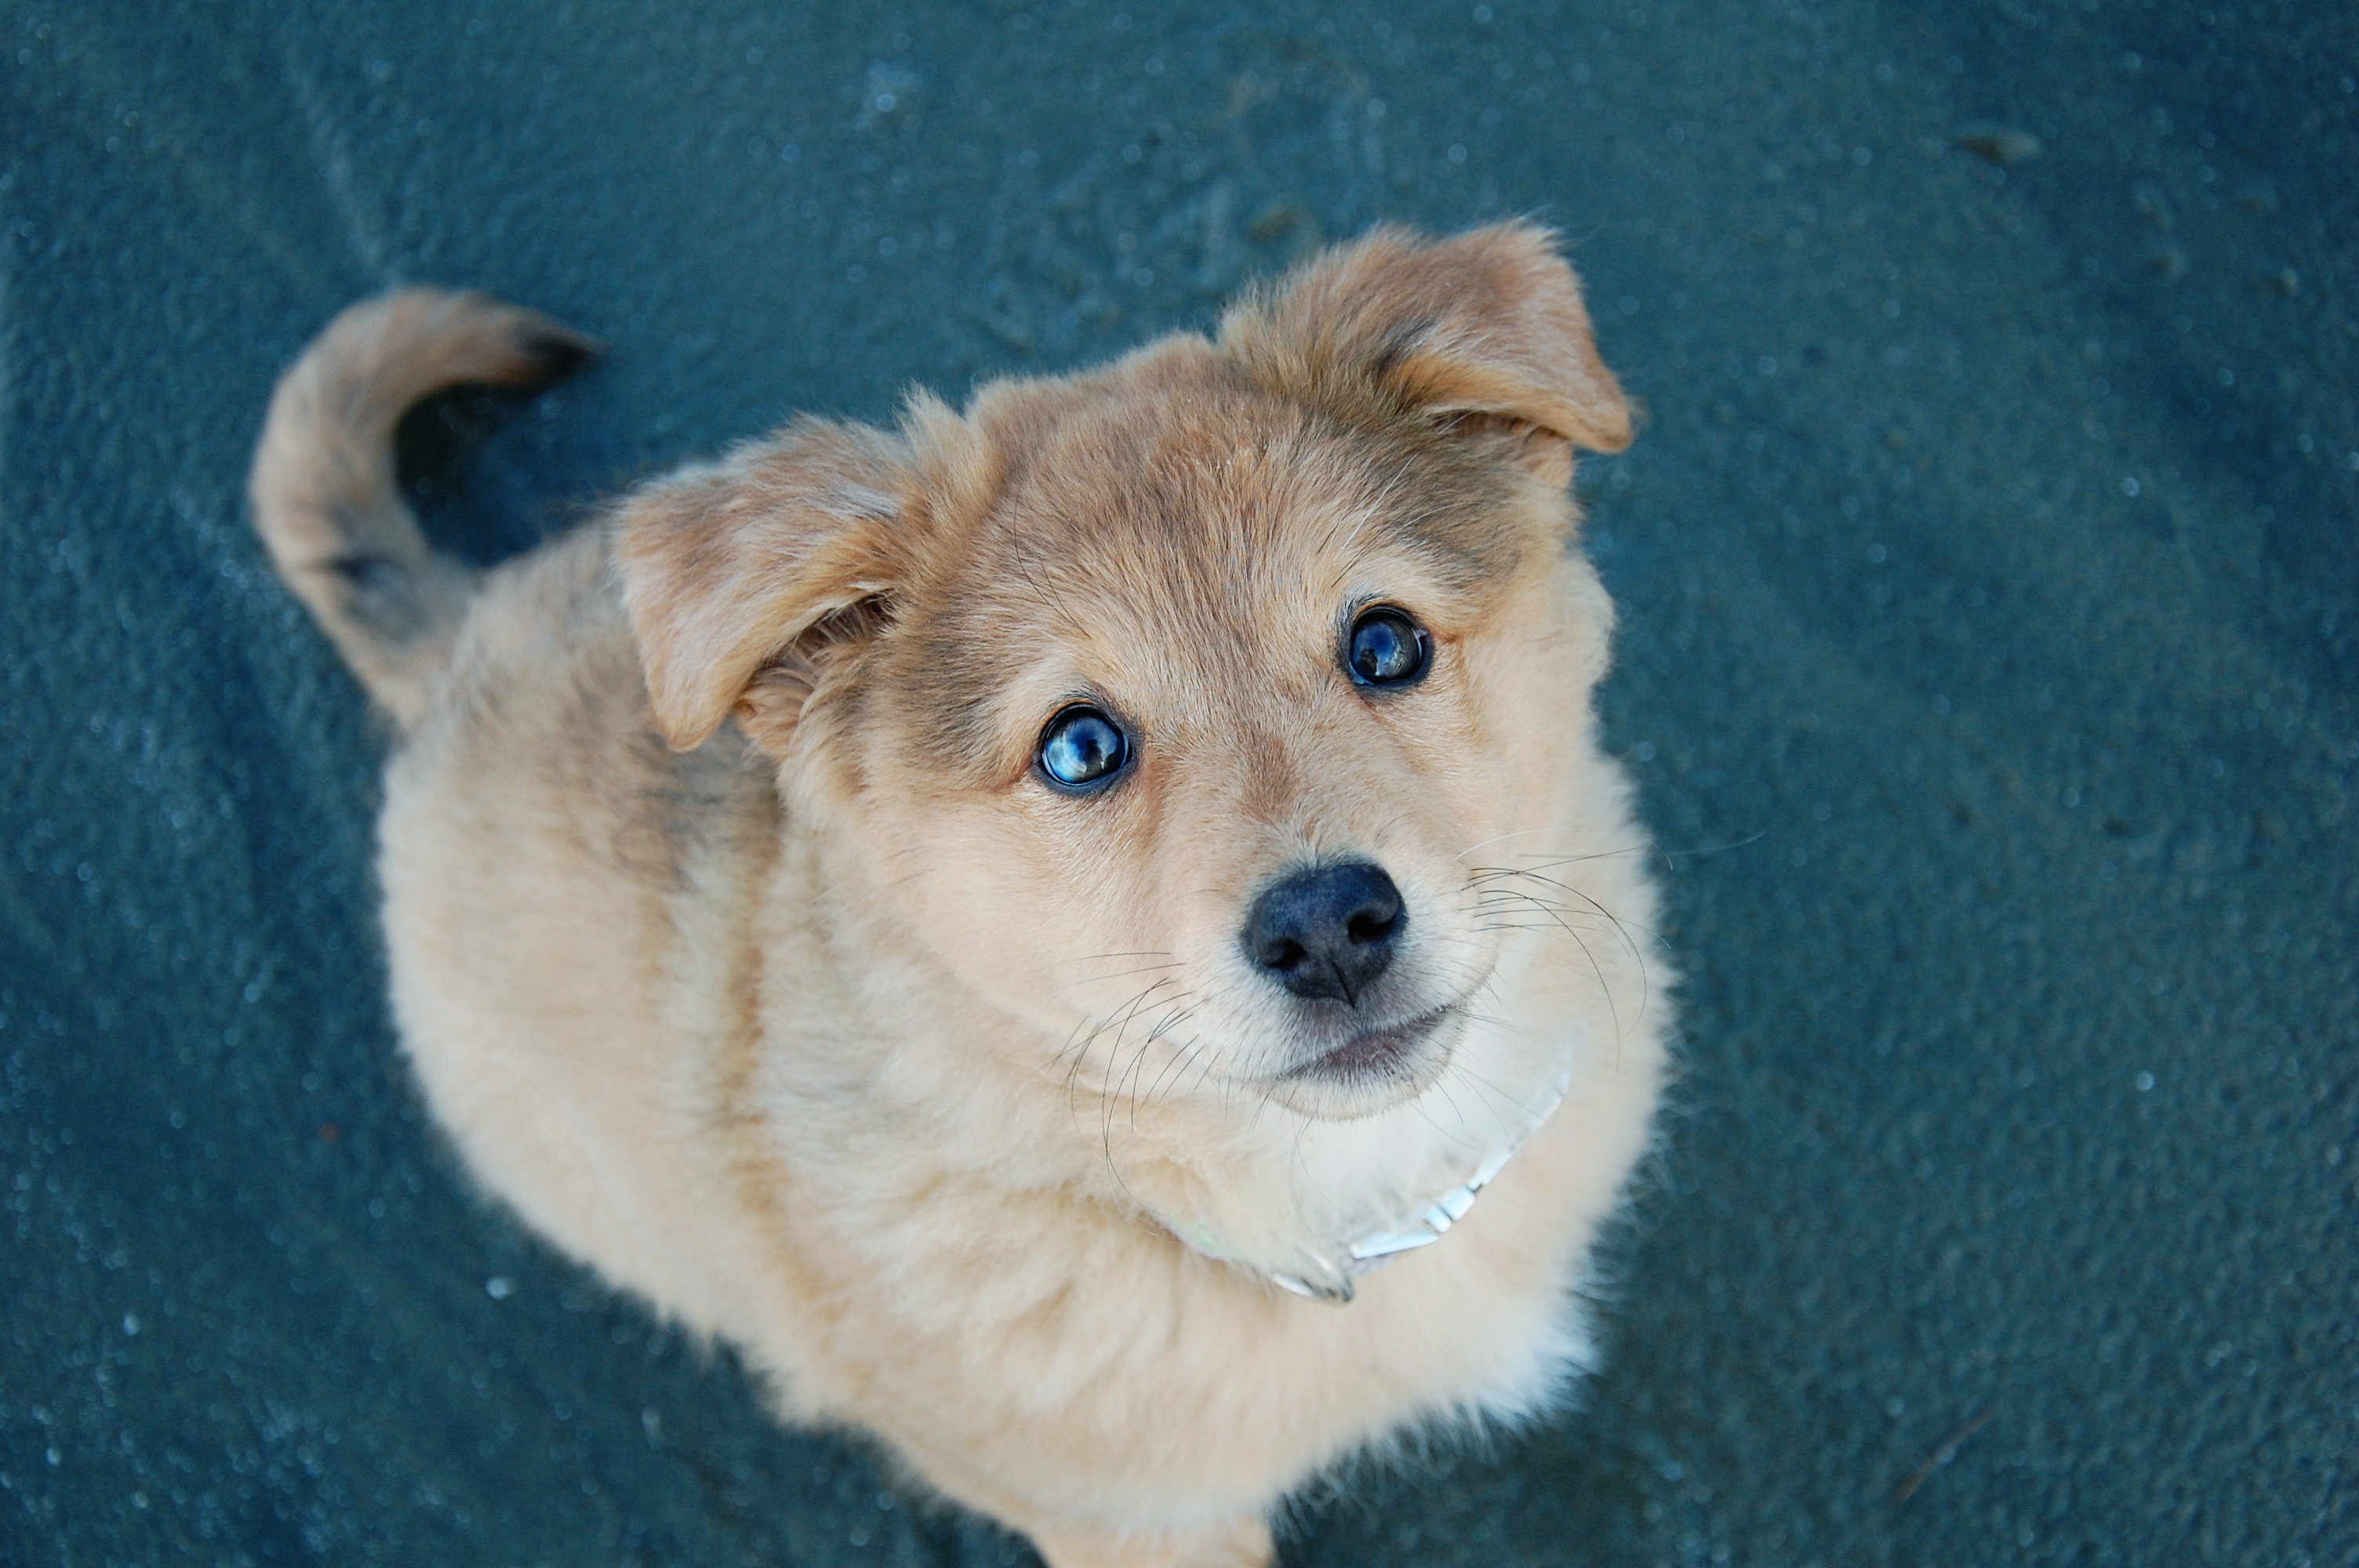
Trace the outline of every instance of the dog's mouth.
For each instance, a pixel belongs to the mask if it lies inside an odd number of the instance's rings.
[[[1413,1075],[1411,1065],[1419,1053],[1419,1048],[1433,1036],[1454,1011],[1454,1005],[1447,1005],[1401,1022],[1364,1031],[1315,1058],[1288,1070],[1282,1076],[1290,1079],[1315,1079],[1332,1082],[1353,1082],[1371,1077],[1398,1078]]]
[[[1424,1090],[1448,1064],[1463,1021],[1459,1003],[1451,1002],[1403,1021],[1357,1032],[1342,1042],[1277,1075],[1273,1097],[1303,1113],[1326,1118],[1345,1119],[1370,1114]]]

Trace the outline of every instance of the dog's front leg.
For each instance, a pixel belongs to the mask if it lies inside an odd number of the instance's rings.
[[[1247,1518],[1177,1532],[1121,1533],[1093,1528],[1035,1528],[1027,1533],[1049,1568],[1270,1568],[1274,1550],[1269,1529],[1259,1518]]]

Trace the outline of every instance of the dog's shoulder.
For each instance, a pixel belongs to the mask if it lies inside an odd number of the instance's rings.
[[[547,839],[546,849],[643,887],[676,887],[695,863],[766,841],[776,835],[777,799],[769,768],[733,728],[688,752],[668,747],[650,719],[645,678],[615,583],[608,530],[592,525],[558,539],[492,573],[472,606],[430,709],[395,762],[392,784],[470,802],[466,820],[516,848],[519,839]]]

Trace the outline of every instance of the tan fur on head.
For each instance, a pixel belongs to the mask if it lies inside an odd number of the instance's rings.
[[[1644,949],[1654,905],[1623,774],[1596,747],[1589,695],[1605,667],[1613,610],[1571,538],[1571,451],[1626,443],[1629,408],[1596,355],[1576,281],[1541,230],[1511,224],[1441,242],[1382,229],[1238,305],[1213,341],[1180,333],[1092,373],[985,385],[962,413],[919,395],[893,432],[812,420],[639,491],[613,519],[488,576],[426,655],[321,611],[359,668],[396,662],[411,733],[388,770],[382,864],[397,1012],[431,1107],[479,1177],[559,1245],[701,1331],[729,1336],[773,1379],[785,1412],[874,1432],[930,1486],[1029,1533],[1054,1568],[1261,1568],[1272,1506],[1313,1472],[1420,1422],[1516,1419],[1546,1407],[1587,1354],[1569,1292],[1642,1146],[1663,1066],[1662,977]],[[1338,1247],[1404,1224],[1548,1113],[1558,1108],[1438,1241],[1364,1276],[1342,1312],[1298,1301],[1279,1285],[1349,1296],[1358,1263]],[[350,383],[366,363],[430,363],[467,310],[401,317],[427,338],[372,362],[331,330],[306,374]],[[1051,778],[1044,738],[1081,710],[1119,735],[1121,763],[1093,781]],[[1353,663],[1359,631],[1380,621],[1417,662],[1380,683]],[[301,490],[310,449],[274,420],[272,483]]]

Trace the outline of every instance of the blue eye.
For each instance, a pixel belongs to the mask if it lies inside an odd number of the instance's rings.
[[[1427,633],[1399,610],[1377,607],[1364,613],[1353,624],[1345,664],[1354,681],[1366,686],[1398,686],[1412,682],[1424,673],[1430,659],[1430,640]]]
[[[1130,759],[1130,745],[1123,730],[1105,714],[1091,707],[1068,708],[1052,718],[1043,732],[1037,753],[1038,770],[1052,784],[1068,791],[1086,791],[1103,784],[1123,770]]]

